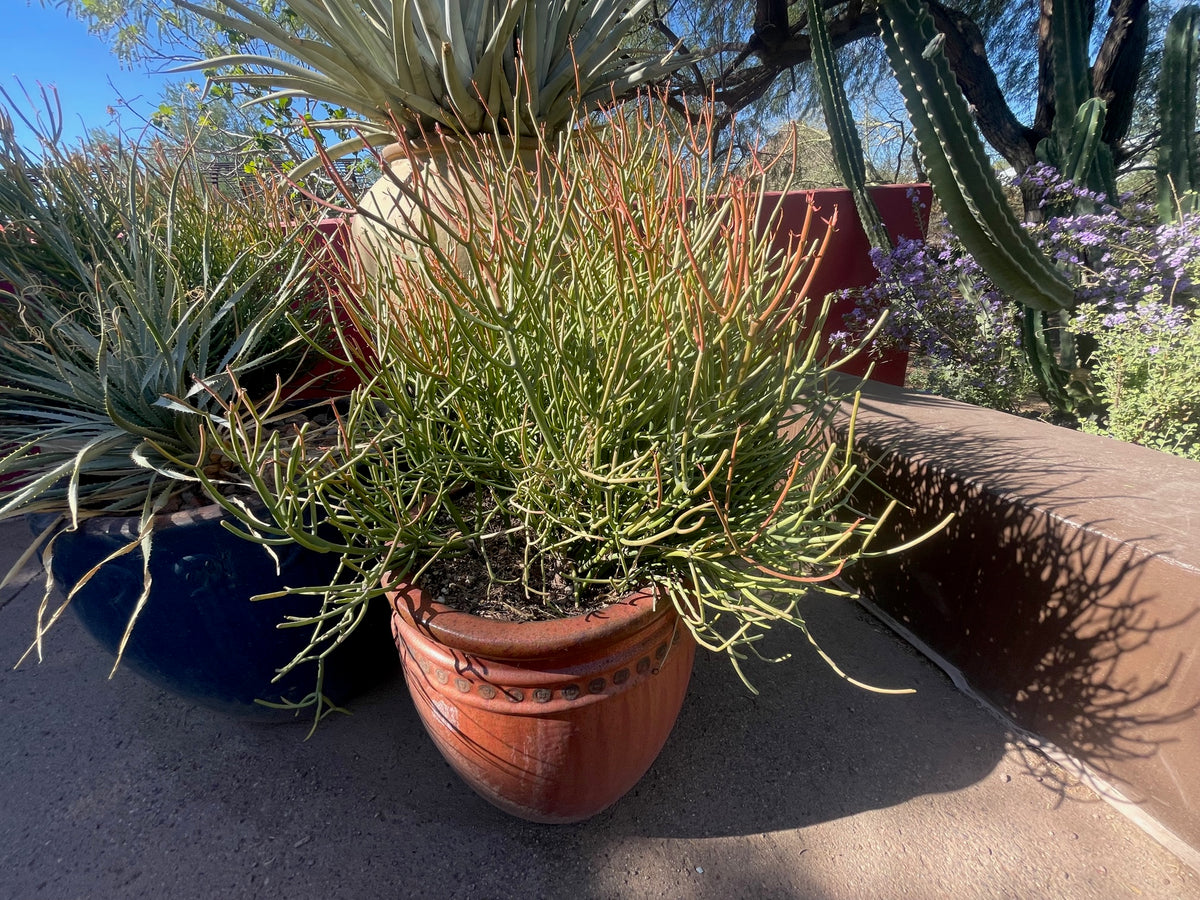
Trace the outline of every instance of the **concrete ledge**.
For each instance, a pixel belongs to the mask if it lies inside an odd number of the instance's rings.
[[[1194,848],[1200,848],[1200,614],[1200,464],[1123,443],[884,385],[871,384],[865,392],[857,428],[857,446],[875,464],[874,481],[908,506],[896,510],[881,539],[908,540],[953,511],[957,517],[945,531],[905,554],[868,561],[849,575],[866,597],[959,670],[975,690],[1015,722],[1080,760]],[[863,507],[878,513],[884,498],[864,491],[858,499]]]

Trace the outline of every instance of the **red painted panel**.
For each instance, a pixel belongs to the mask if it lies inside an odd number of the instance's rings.
[[[809,241],[819,241],[825,236],[831,222],[835,222],[834,231],[810,289],[814,307],[829,292],[867,286],[875,280],[876,272],[869,255],[870,245],[859,219],[850,190],[842,188],[769,194],[766,213],[773,211],[778,203],[783,203],[776,243],[781,248],[800,235],[810,206],[814,214],[809,226]],[[914,185],[886,185],[868,188],[892,239],[921,238],[926,231],[932,194],[929,184]],[[842,368],[845,373],[861,376],[873,362],[872,380],[903,386],[907,364],[907,353],[890,351],[862,353]],[[843,318],[854,308],[852,300],[839,300],[834,303],[823,329],[827,342],[831,334],[844,330]]]

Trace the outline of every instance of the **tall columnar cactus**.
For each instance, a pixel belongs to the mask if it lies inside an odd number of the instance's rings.
[[[1088,188],[1091,192],[1105,196],[1111,202],[1115,202],[1117,191],[1115,180],[1115,165],[1111,149],[1103,140],[1107,110],[1105,102],[1099,98],[1092,97],[1082,102],[1071,119],[1064,115],[1056,116],[1056,126],[1052,135],[1042,140],[1037,147],[1038,158],[1055,169],[1074,184]],[[1050,212],[1056,215],[1066,215],[1079,211],[1079,201],[1068,200],[1064,205],[1055,206]],[[1062,127],[1057,127],[1060,121],[1064,123]]]
[[[1192,4],[1180,9],[1171,19],[1166,34],[1158,97],[1161,134],[1158,152],[1157,178],[1159,215],[1163,221],[1171,221],[1177,212],[1191,212],[1200,208],[1200,148],[1197,144],[1197,98],[1196,93],[1197,71],[1200,66],[1200,6]]]
[[[831,141],[833,161],[843,182],[852,193],[859,216],[870,243],[879,250],[890,251],[892,244],[881,217],[867,190],[864,152],[844,85],[844,80],[832,48],[821,0],[806,0],[813,67],[817,82],[824,116]]]
[[[900,87],[936,195],[962,243],[995,282],[1006,293],[1039,310],[1052,311],[1067,309],[1074,303],[1074,291],[1069,281],[1044,255],[1010,209],[942,49],[942,41],[922,0],[882,0],[880,7],[881,29],[889,60]]]
[[[882,0],[879,11],[882,35],[890,63],[902,93],[934,191],[961,242],[1003,292],[1025,304],[1025,350],[1045,399],[1060,410],[1077,406],[1068,389],[1071,372],[1057,361],[1047,339],[1044,314],[1070,310],[1075,302],[1074,288],[1065,275],[1045,256],[1008,205],[942,47],[943,40],[922,0]],[[1059,131],[1069,151],[1077,134],[1082,142],[1076,153],[1082,159],[1087,152],[1083,140],[1098,131],[1084,122],[1082,127],[1069,126]],[[1068,58],[1061,88],[1067,93],[1066,103],[1085,89],[1078,77],[1078,67]],[[1094,104],[1088,108],[1094,118],[1100,111]],[[1059,21],[1064,30],[1075,26]]]
[[[1091,97],[1088,49],[1088,0],[1053,0],[1049,17],[1051,66],[1054,86],[1055,116],[1052,125],[1052,137],[1058,148],[1065,149],[1071,141],[1074,130],[1069,114],[1078,109]]]
[[[936,194],[960,240],[1001,290],[1025,304],[1025,349],[1045,398],[1060,409],[1087,413],[1095,402],[1085,379],[1071,383],[1078,368],[1074,345],[1065,331],[1056,355],[1047,338],[1046,314],[1071,311],[1076,297],[1071,282],[1037,247],[1006,204],[966,104],[941,49],[942,38],[922,0],[880,0],[881,33]],[[1085,0],[1054,0],[1050,17],[1050,42],[1056,107],[1052,131],[1038,146],[1037,155],[1075,183],[1112,198],[1116,197],[1115,168],[1109,140],[1117,140],[1128,125],[1127,110],[1117,109],[1111,123],[1104,100],[1094,95],[1088,59],[1089,17]],[[1200,152],[1196,149],[1197,73],[1200,62],[1200,6],[1190,4],[1173,15],[1166,38],[1159,102],[1162,132],[1158,166],[1160,215],[1165,219],[1200,208]],[[1144,36],[1130,47],[1144,45]]]
[[[1055,0],[1049,15],[1051,64],[1054,79],[1055,111],[1051,134],[1040,142],[1036,150],[1039,159],[1052,166],[1075,183],[1112,198],[1116,196],[1115,167],[1110,147],[1104,141],[1107,106],[1103,100],[1092,95],[1089,59],[1089,32],[1086,0]]]
[[[1073,183],[1115,203],[1117,195],[1115,165],[1111,146],[1105,140],[1108,109],[1105,101],[1093,93],[1092,73],[1089,62],[1090,0],[1054,0],[1049,9],[1050,63],[1054,84],[1055,109],[1050,135],[1039,142],[1035,152],[1041,161],[1051,166]],[[1048,386],[1045,376],[1054,373],[1061,382],[1067,372],[1082,371],[1075,334],[1069,329],[1059,329],[1057,360],[1047,337],[1045,313],[1025,307],[1024,312],[1024,347],[1048,399],[1060,408],[1081,411],[1088,403]],[[1045,212],[1053,216],[1070,215],[1094,210],[1094,201],[1077,197],[1050,204]]]
[[[1111,199],[1116,199],[1115,170],[1111,149],[1103,140],[1103,136],[1107,109],[1105,102],[1098,98],[1092,97],[1084,101],[1078,108],[1073,119],[1069,120],[1070,128],[1064,130],[1065,143],[1059,146],[1055,167],[1075,184],[1087,186],[1096,192],[1102,192]]]
[[[1111,149],[1102,139],[1107,109],[1104,100],[1090,96],[1080,104],[1073,117],[1056,114],[1052,135],[1039,143],[1037,150],[1039,158],[1072,182],[1114,202],[1116,197],[1115,170]],[[1080,371],[1080,354],[1075,335],[1070,329],[1060,329],[1057,362],[1047,337],[1045,313],[1026,307],[1024,311],[1024,346],[1040,381],[1044,385],[1043,372],[1052,371],[1043,367],[1053,364],[1062,372]],[[1047,204],[1047,214],[1054,216],[1070,215],[1095,210],[1095,202],[1077,197],[1069,197],[1065,200]],[[1066,408],[1076,405],[1071,397],[1054,395],[1050,399],[1058,406]],[[1070,106],[1062,106],[1064,113]]]

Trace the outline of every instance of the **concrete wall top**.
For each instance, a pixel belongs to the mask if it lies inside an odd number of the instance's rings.
[[[1200,463],[1127,443],[889,385],[869,383],[864,388],[856,430],[859,440],[900,452],[904,458],[936,470],[946,470],[1001,497],[1019,498],[1025,506],[1075,523],[1105,537],[1136,544],[1144,551],[1200,572]]]

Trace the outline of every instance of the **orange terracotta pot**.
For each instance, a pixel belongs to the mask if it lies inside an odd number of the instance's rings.
[[[505,623],[454,611],[429,599],[416,586],[400,585],[388,594],[393,610],[393,629],[409,689],[426,729],[447,761],[476,792],[504,811],[532,822],[557,823],[581,822],[613,804],[636,784],[660,753],[682,706],[695,656],[695,641],[669,602],[648,592],[636,593],[598,613],[544,622]]]

